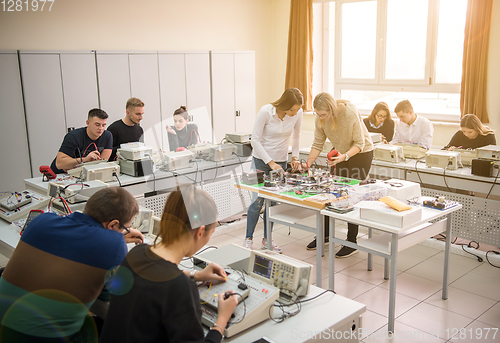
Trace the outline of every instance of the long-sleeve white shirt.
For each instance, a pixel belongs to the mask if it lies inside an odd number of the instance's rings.
[[[251,142],[253,149],[253,156],[268,164],[272,160],[275,162],[283,162],[288,160],[288,150],[290,138],[292,136],[292,156],[299,156],[299,150],[301,123],[303,116],[303,111],[301,108],[296,115],[292,117],[287,115],[281,120],[276,113],[276,109],[273,105],[269,104],[263,106],[257,114],[252,134]]]
[[[433,126],[431,122],[426,118],[417,115],[416,120],[410,125],[407,124],[401,121],[397,122],[396,127],[395,134],[391,143],[408,143],[417,144],[429,149],[431,148],[433,140]]]

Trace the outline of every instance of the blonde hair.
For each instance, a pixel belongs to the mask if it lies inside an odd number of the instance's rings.
[[[461,128],[464,127],[470,129],[476,130],[480,135],[484,136],[495,133],[494,132],[494,131],[487,126],[484,125],[475,114],[467,114],[462,117],[460,124]]]
[[[128,98],[126,105],[126,109],[138,107],[145,107],[144,102],[137,98],[133,97],[129,99]]]
[[[289,88],[284,91],[281,97],[277,100],[271,103],[275,108],[281,111],[286,111],[290,110],[293,106],[298,105],[303,106],[303,96],[300,90],[296,88]]]
[[[324,92],[317,94],[313,103],[314,111],[326,111],[331,113],[332,115],[329,120],[324,121],[322,120],[317,120],[318,125],[322,128],[328,123],[333,128],[337,127],[337,118],[340,113],[346,108],[346,104],[348,101],[344,100],[340,100],[336,101],[330,93]]]

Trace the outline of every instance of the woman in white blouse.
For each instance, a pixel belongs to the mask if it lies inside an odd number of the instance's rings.
[[[290,88],[285,90],[281,97],[272,103],[262,107],[256,117],[251,140],[253,149],[252,170],[264,171],[267,175],[272,170],[286,170],[288,157],[288,151],[290,136],[292,137],[292,160],[291,165],[293,169],[298,169],[300,165],[299,160],[299,145],[301,124],[303,115],[302,107],[303,103],[303,96],[299,89],[294,88]],[[260,211],[263,205],[264,199],[259,197],[254,196],[247,212],[247,227],[246,236],[244,244],[246,248],[252,249],[254,230],[259,218]],[[264,213],[264,237],[262,241],[262,248],[265,249],[267,245],[266,213]],[[272,246],[274,251],[281,253],[281,249],[275,244],[273,239]]]

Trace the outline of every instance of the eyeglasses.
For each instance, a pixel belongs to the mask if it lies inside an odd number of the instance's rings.
[[[376,115],[377,118],[382,119],[386,119],[387,116],[385,115]]]
[[[316,115],[320,118],[323,119],[327,117],[329,117],[327,116],[331,113],[322,114],[319,114],[315,112],[314,111],[315,115]]]
[[[121,228],[127,232],[127,234],[130,233],[130,228],[125,227],[124,225],[120,224],[120,228]]]

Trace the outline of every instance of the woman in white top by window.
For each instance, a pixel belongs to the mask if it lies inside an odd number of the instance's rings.
[[[292,160],[291,165],[293,169],[298,169],[300,165],[298,156],[301,124],[303,115],[302,107],[303,103],[303,96],[299,89],[294,88],[290,88],[285,90],[281,97],[272,103],[262,107],[257,115],[253,129],[251,142],[253,147],[252,170],[264,171],[267,175],[272,170],[286,170],[290,137],[292,137]],[[263,203],[264,199],[259,197],[254,196],[247,212],[247,231],[244,246],[251,249],[253,242],[253,235]],[[262,241],[262,248],[267,248],[267,238],[266,213],[264,213],[264,237]],[[273,250],[281,253],[281,249],[272,241]]]

